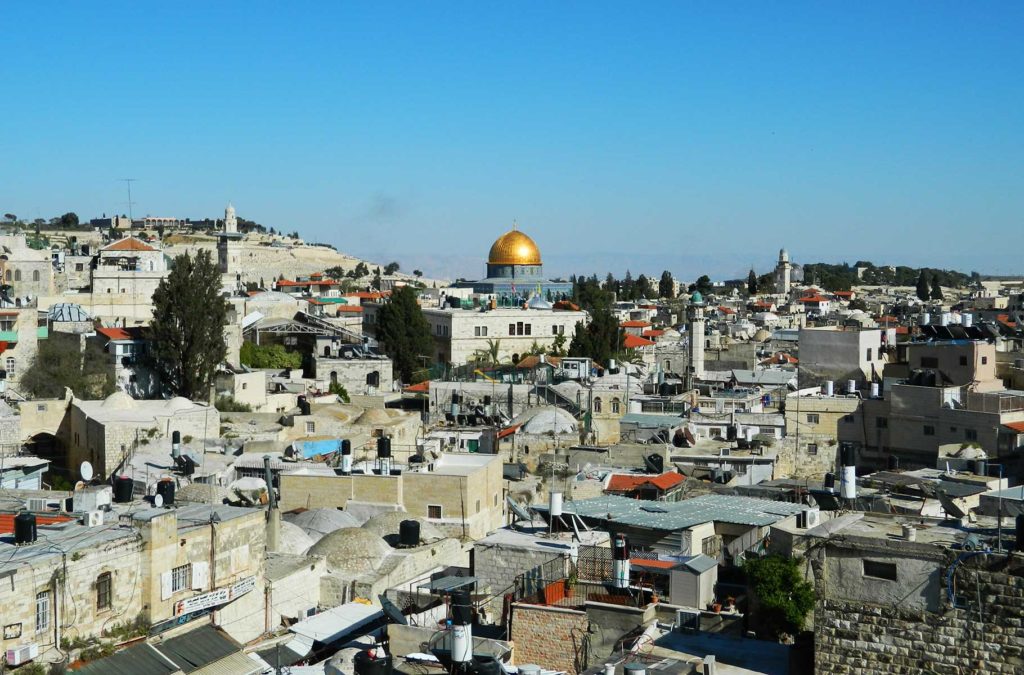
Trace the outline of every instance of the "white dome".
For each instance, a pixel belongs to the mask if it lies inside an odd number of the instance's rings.
[[[375,571],[393,549],[379,536],[369,530],[356,527],[337,530],[325,536],[308,550],[308,555],[320,555],[326,558],[328,570],[334,572],[362,574]]]
[[[109,395],[101,404],[104,409],[113,410],[126,410],[134,408],[136,403],[133,398],[123,391],[118,390]]]
[[[360,521],[350,514],[337,509],[324,509],[307,510],[299,513],[285,515],[284,520],[301,528],[311,539],[315,543],[328,534],[339,529],[359,527]]]
[[[534,295],[528,302],[527,305],[529,309],[545,310],[549,310],[553,309],[553,305],[544,298],[538,295]]]
[[[547,407],[538,411],[527,420],[523,427],[523,432],[529,434],[572,433],[576,431],[576,421],[567,411],[554,407]]]
[[[280,525],[279,551],[282,552],[300,555],[305,554],[308,549],[312,547],[315,542],[303,529],[296,525],[287,521],[283,521]]]

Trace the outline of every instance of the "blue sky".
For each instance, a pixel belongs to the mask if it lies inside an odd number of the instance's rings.
[[[860,259],[1018,274],[1024,241],[1024,3],[700,3],[380,2],[366,3],[4,3],[0,6],[4,35],[0,74],[4,102],[0,116],[0,210],[33,219],[73,210],[85,218],[127,209],[122,177],[134,177],[135,214],[193,217],[215,215],[232,199],[241,216],[337,245],[342,250],[440,274],[477,275],[491,241],[515,220],[540,243],[550,273],[670,270],[681,276],[741,276],[752,265],[766,272],[783,244],[797,261]]]

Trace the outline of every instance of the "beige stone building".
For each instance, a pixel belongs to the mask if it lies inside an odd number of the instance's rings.
[[[840,426],[854,424],[854,414],[862,402],[859,397],[842,394],[827,396],[816,390],[812,392],[796,392],[787,396],[785,410],[786,435],[780,446],[776,462],[777,473],[781,475],[821,479],[824,474],[835,469]]]
[[[0,236],[0,276],[6,284],[13,286],[12,296],[22,298],[30,296],[36,298],[54,293],[54,267],[49,249],[39,250],[28,247],[25,234]]]
[[[54,662],[85,645],[96,644],[99,639],[122,640],[190,622],[215,624],[243,643],[263,633],[265,521],[262,511],[224,506],[191,505],[168,509],[139,508],[138,502],[128,509],[116,504],[114,510],[89,514],[36,514],[39,539],[34,543],[17,546],[0,541],[0,606],[4,607],[0,650],[35,649],[38,663]],[[10,533],[13,513],[0,514],[0,532]],[[9,494],[0,508],[14,507]],[[61,493],[35,493],[63,497]]]
[[[504,516],[503,465],[500,456],[465,453],[446,453],[415,468],[405,464],[393,466],[402,470],[396,475],[375,475],[372,471],[376,466],[374,461],[356,464],[352,476],[337,475],[333,469],[316,470],[304,469],[282,474],[280,478],[281,508],[286,511],[298,508],[345,508],[351,503],[385,505],[405,511],[411,516],[424,519],[450,536],[478,539],[502,525]]]

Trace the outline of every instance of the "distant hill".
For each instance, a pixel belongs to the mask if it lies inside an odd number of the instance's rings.
[[[870,285],[911,286],[915,285],[923,269],[930,282],[936,276],[941,286],[951,288],[963,288],[979,282],[982,278],[977,272],[965,273],[957,271],[932,268],[917,268],[902,266],[877,266],[867,261],[859,261],[852,266],[848,263],[836,264],[819,263],[807,264],[803,266],[805,284],[817,285],[828,291],[848,290],[855,285]]]

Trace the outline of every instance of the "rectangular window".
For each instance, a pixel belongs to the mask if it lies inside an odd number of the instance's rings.
[[[427,517],[431,519],[442,519],[442,505],[427,505]]]
[[[186,590],[191,586],[190,574],[191,570],[191,564],[185,564],[172,569],[171,582],[171,592],[175,593]]]
[[[488,334],[488,328],[489,327],[485,326],[483,327],[482,328],[482,336],[487,336]]]
[[[978,437],[976,429],[965,429],[965,436],[966,440],[971,441],[977,441]]]
[[[524,326],[523,322],[517,322],[516,325],[516,335],[523,335],[524,333]]]
[[[48,630],[50,625],[50,595],[49,591],[44,591],[36,594],[36,632],[43,632]]]
[[[532,334],[532,324],[525,324],[525,335],[529,336],[530,335]]]
[[[474,336],[476,337],[480,337],[481,335],[481,328],[480,326],[476,326],[475,328],[474,326]]]
[[[982,356],[981,359],[981,363],[982,365],[986,365],[988,361],[987,356]]]
[[[923,434],[926,436],[935,436],[935,427],[932,425],[923,425]]]
[[[818,445],[815,443],[809,443],[807,446],[807,453],[810,455],[818,455]]]
[[[83,271],[84,267],[83,263],[76,263],[75,267],[75,271],[79,272]]]
[[[872,358],[872,351],[874,351],[870,348],[869,347],[866,351],[866,360],[871,362]]]
[[[877,417],[876,420],[876,428],[883,429],[887,429],[888,425],[888,421],[886,417]]]
[[[515,329],[516,331],[516,327],[514,323],[510,323],[508,326],[508,333],[510,336],[514,336],[516,334]]]
[[[807,424],[818,424],[820,420],[818,414],[807,414]]]
[[[307,434],[315,434],[315,422],[307,421],[305,424],[305,429]]]
[[[863,559],[863,576],[879,579],[897,581],[897,565],[894,563],[889,563]]]
[[[938,368],[938,359],[935,357],[921,357],[920,363],[922,368]]]
[[[960,366],[967,366],[968,364],[968,360],[966,356],[960,356],[959,358],[959,362]]]
[[[98,611],[109,609],[111,605],[112,576],[110,572],[104,572],[97,577],[96,586],[96,606]]]
[[[558,329],[559,327],[555,325],[553,325],[552,328],[552,335],[557,335],[559,334]]]

